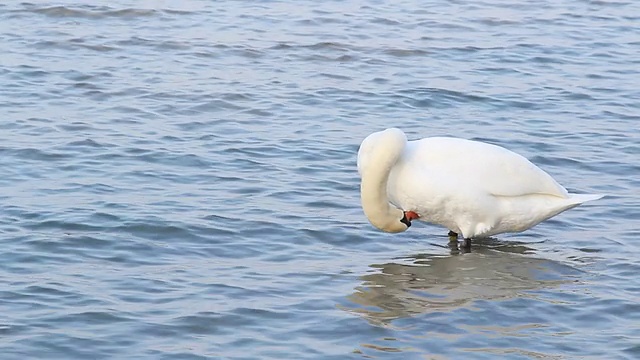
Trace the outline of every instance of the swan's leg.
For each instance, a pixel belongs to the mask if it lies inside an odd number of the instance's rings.
[[[452,255],[456,255],[460,253],[459,245],[457,240],[453,239],[453,241],[450,237],[450,240],[448,244],[449,249],[450,247],[451,253]]]
[[[449,246],[453,248],[455,247],[456,251],[458,248],[458,234],[450,230],[448,234],[449,244]]]
[[[464,245],[463,245],[466,250],[470,250],[471,248],[471,239],[469,238],[465,238],[464,241]]]

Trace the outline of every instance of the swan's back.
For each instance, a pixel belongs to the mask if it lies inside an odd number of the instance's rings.
[[[414,168],[420,168],[433,176],[440,176],[455,177],[449,181],[467,183],[468,187],[475,188],[494,196],[514,197],[533,194],[539,194],[550,195],[564,198],[568,197],[567,190],[556,182],[551,176],[520,155],[511,151],[495,145],[463,139],[443,137],[433,137],[408,142],[402,161]]]

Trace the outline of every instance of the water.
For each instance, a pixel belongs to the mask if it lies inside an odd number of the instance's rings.
[[[76,359],[124,358],[171,359],[221,358],[234,359],[636,359],[640,357],[640,178],[639,3],[632,1],[515,1],[431,2],[191,1],[113,1],[106,5],[83,5],[78,2],[4,2],[0,7],[0,182],[2,251],[0,255],[0,350],[3,359],[45,358]],[[361,211],[355,159],[360,141],[369,133],[391,126],[401,127],[413,138],[448,134],[502,145],[529,157],[571,191],[609,194],[606,198],[565,213],[526,232],[477,242],[471,254],[451,253],[444,229],[418,223],[404,234],[383,234],[369,225]]]

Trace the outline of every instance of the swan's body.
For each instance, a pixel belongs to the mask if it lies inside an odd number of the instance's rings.
[[[602,195],[588,195],[570,194],[548,174],[520,155],[501,147],[485,143],[457,138],[435,137],[408,142],[402,130],[393,128],[372,134],[363,141],[358,152],[358,169],[362,179],[361,186],[362,206],[369,221],[381,230],[389,232],[399,232],[407,229],[411,220],[416,218],[431,223],[441,225],[465,238],[484,237],[509,232],[520,232],[586,201],[599,199]]]

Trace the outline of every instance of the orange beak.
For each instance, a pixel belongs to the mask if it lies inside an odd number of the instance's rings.
[[[420,217],[416,212],[412,211],[405,211],[405,215],[407,219],[407,220],[411,221],[417,219],[421,218]]]

